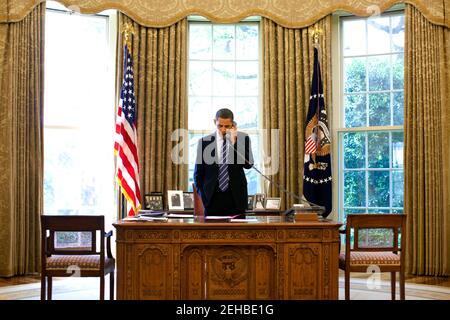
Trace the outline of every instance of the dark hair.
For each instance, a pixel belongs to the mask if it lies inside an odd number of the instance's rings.
[[[234,120],[234,116],[232,111],[231,110],[226,108],[219,109],[216,113],[215,119],[217,120],[219,117],[225,119],[231,119],[232,121]]]

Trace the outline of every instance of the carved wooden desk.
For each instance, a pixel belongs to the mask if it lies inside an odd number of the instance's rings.
[[[338,254],[339,238],[338,229],[342,224],[331,221],[313,222],[291,222],[280,216],[259,216],[256,222],[231,222],[213,223],[190,219],[170,219],[166,222],[128,222],[120,221],[113,225],[117,228],[117,299],[314,299],[338,299]]]

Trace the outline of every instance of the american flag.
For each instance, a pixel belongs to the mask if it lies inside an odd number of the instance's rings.
[[[117,113],[116,124],[116,131],[114,149],[117,160],[116,164],[117,166],[116,175],[118,183],[123,194],[127,201],[127,208],[128,216],[134,216],[141,208],[139,180],[139,169],[137,149],[136,118],[136,103],[134,89],[134,85],[132,59],[129,51],[127,45],[124,46],[124,76],[121,89],[120,100]]]

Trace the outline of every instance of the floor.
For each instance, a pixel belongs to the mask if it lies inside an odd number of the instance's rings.
[[[420,277],[408,276],[406,282],[406,299],[411,300],[450,300],[450,278],[446,277]],[[54,282],[53,296],[55,300],[97,300],[99,297],[99,280],[95,278],[56,278]],[[369,276],[366,274],[352,274],[351,283],[351,299],[356,300],[390,300],[390,280],[388,274],[384,274],[379,277]],[[40,299],[40,277],[29,276],[26,277],[0,278],[0,300],[36,300]],[[344,278],[341,272],[339,280],[339,298],[344,300]],[[106,286],[105,291],[105,298],[109,299],[108,277],[105,282]],[[399,291],[397,286],[397,299]]]

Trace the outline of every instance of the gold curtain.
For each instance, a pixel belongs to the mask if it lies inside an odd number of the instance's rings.
[[[272,177],[287,189],[300,196],[303,190],[304,134],[305,120],[309,103],[310,91],[313,68],[314,53],[313,49],[311,32],[316,26],[323,30],[319,43],[319,57],[325,94],[327,113],[332,114],[330,109],[331,103],[331,14],[308,27],[300,29],[291,29],[283,27],[268,19],[262,18],[264,81],[263,106],[263,125],[266,130],[267,134],[264,138],[264,151],[267,156],[279,158],[278,172]],[[282,207],[286,208],[299,201],[280,193],[277,187],[271,184],[267,192],[269,196],[282,196]],[[279,129],[279,141],[272,142],[272,129]],[[276,145],[279,149],[279,155],[273,150]]]
[[[263,1],[257,0],[217,0],[211,1],[197,0],[69,0],[56,0],[73,10],[82,13],[96,13],[108,9],[116,9],[125,14],[143,26],[154,27],[164,27],[169,26],[183,19],[189,15],[201,15],[214,22],[221,23],[235,23],[246,17],[254,15],[266,17],[285,27],[296,28],[303,28],[336,11],[342,10],[358,16],[372,16],[383,12],[397,3],[409,3],[417,7],[428,19],[434,23],[450,27],[450,23],[448,11],[450,7],[450,0],[320,0],[304,0],[300,1],[290,0],[267,0]],[[14,0],[6,1],[2,0],[0,4],[0,22],[20,21],[35,5],[46,0]]]
[[[177,164],[172,161],[172,149],[180,142],[171,140],[173,131],[179,129],[187,129],[186,64],[187,18],[169,27],[163,28],[148,28],[142,26],[123,14],[119,14],[119,27],[128,22],[133,24],[136,33],[133,37],[132,46],[135,86],[135,92],[137,99],[137,129],[138,151],[140,170],[140,183],[142,195],[151,192],[164,192],[171,189],[182,190],[187,190],[187,164]],[[123,44],[119,41],[118,67],[120,80],[122,76]]]
[[[407,5],[405,14],[406,18],[405,33],[405,155],[405,212],[408,216],[408,272],[418,275],[450,275],[450,170],[450,101],[448,97],[450,90],[450,29],[430,23],[414,6]]]
[[[40,267],[40,214],[43,209],[43,54],[45,4],[41,4],[20,22],[12,23],[0,23],[0,132],[0,161],[2,169],[0,173],[0,183],[2,190],[0,197],[0,276],[12,276],[38,272]]]

